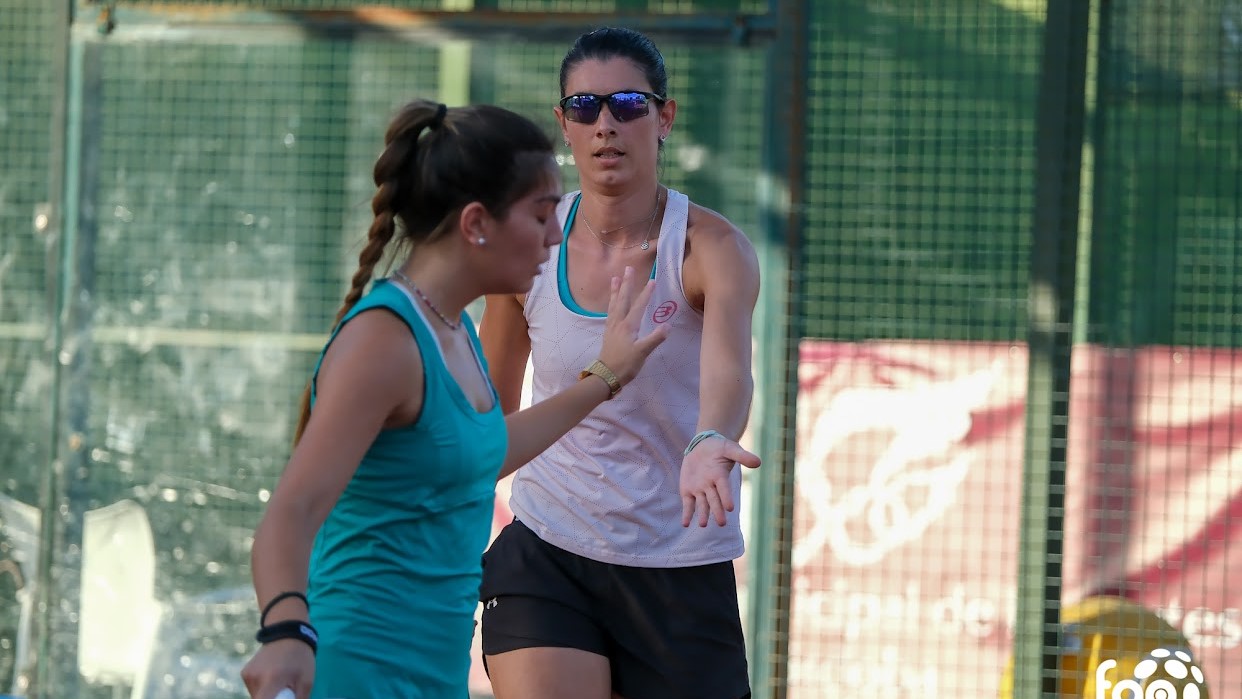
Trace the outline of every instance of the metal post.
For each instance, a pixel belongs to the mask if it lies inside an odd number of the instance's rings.
[[[48,557],[40,581],[47,604],[34,697],[46,698],[79,696],[78,648],[80,604],[83,519],[89,495],[90,451],[89,423],[93,314],[94,308],[98,170],[102,98],[102,43],[73,35],[69,44],[62,228],[58,268],[60,308],[54,355],[56,361],[53,418],[54,446],[49,505],[44,511],[43,542]]]
[[[768,78],[764,112],[765,138],[760,197],[763,230],[756,243],[763,278],[756,316],[756,446],[765,463],[753,480],[752,523],[747,571],[749,586],[747,613],[749,663],[755,699],[784,699],[788,689],[789,630],[797,376],[801,335],[800,260],[806,163],[804,152],[807,93],[809,3],[804,0],[770,1],[769,12],[777,21],[777,39],[767,47]]]
[[[472,41],[456,39],[439,42],[440,64],[439,79],[439,100],[451,106],[460,106],[470,104]],[[442,0],[441,5],[444,10],[451,10],[469,12],[478,4],[473,0]]]
[[[1029,319],[1029,365],[1017,610],[1014,645],[1014,699],[1059,698],[1060,617],[1068,418],[1083,139],[1085,124],[1085,91],[1090,3],[1077,0],[1048,0],[1037,116],[1037,174],[1028,307]]]
[[[605,24],[634,28],[654,38],[669,38],[681,43],[701,42],[713,44],[731,40],[739,34],[768,41],[775,34],[771,15],[730,12],[660,13],[640,10],[647,0],[627,0],[613,13],[560,11],[542,12],[518,12],[495,9],[496,0],[473,0],[473,9],[466,12],[451,4],[447,9],[427,10],[363,7],[350,10],[296,9],[264,11],[251,7],[222,5],[207,12],[193,10],[193,5],[140,2],[125,2],[111,13],[114,40],[125,42],[174,38],[179,39],[221,40],[236,43],[301,41],[306,35],[349,37],[363,35],[373,39],[404,41],[413,38],[442,39],[445,35],[470,37],[478,41],[557,42]],[[452,3],[466,0],[446,0]]]
[[[56,382],[45,412],[49,432],[48,453],[54,459],[59,450],[60,390],[63,368],[58,358],[63,336],[60,320],[65,299],[62,289],[63,271],[61,263],[66,218],[64,210],[69,184],[66,164],[70,137],[68,111],[76,84],[71,71],[71,39],[75,0],[62,0],[57,3],[55,49],[53,53],[53,75],[58,88],[53,91],[49,143],[48,204],[42,213],[46,218],[43,223],[48,239],[46,261],[48,327],[45,344]],[[32,644],[36,649],[33,668],[17,668],[18,673],[29,673],[29,693],[35,699],[48,695],[40,690],[47,685],[52,666],[49,662],[51,632],[53,543],[56,532],[53,514],[58,504],[56,470],[54,461],[44,472],[39,492],[40,529],[35,588],[38,611],[32,621]]]

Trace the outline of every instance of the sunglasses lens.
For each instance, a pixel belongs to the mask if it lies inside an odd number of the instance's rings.
[[[571,121],[583,123],[593,123],[598,117],[602,105],[601,100],[592,95],[576,95],[565,99],[563,110],[566,118]]]
[[[609,97],[609,108],[613,115],[618,121],[625,122],[646,116],[649,112],[649,103],[646,95],[640,93],[627,92],[623,93],[615,93]]]

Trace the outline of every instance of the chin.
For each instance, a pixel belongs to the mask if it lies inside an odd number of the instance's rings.
[[[518,288],[515,293],[528,293],[533,287],[536,277],[530,277],[523,283]]]
[[[633,174],[627,169],[602,169],[595,172],[593,179],[597,185],[606,187],[623,185],[628,183],[633,180]]]

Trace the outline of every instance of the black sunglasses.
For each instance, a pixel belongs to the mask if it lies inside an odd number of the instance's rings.
[[[605,101],[612,115],[620,122],[627,122],[649,115],[649,103],[653,100],[662,105],[665,99],[653,93],[636,91],[623,91],[605,95],[585,93],[571,95],[563,98],[559,103],[566,120],[592,125],[598,118]]]

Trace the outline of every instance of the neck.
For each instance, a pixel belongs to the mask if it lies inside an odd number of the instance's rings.
[[[584,198],[580,211],[586,218],[594,232],[605,237],[609,243],[620,245],[640,242],[656,234],[653,218],[658,218],[664,202],[663,188],[656,182],[632,190],[613,192],[604,192],[583,190]]]
[[[466,306],[481,295],[465,280],[470,279],[470,275],[449,257],[432,248],[414,250],[398,270],[411,280],[434,306],[432,313],[437,311],[454,323],[458,322]]]

